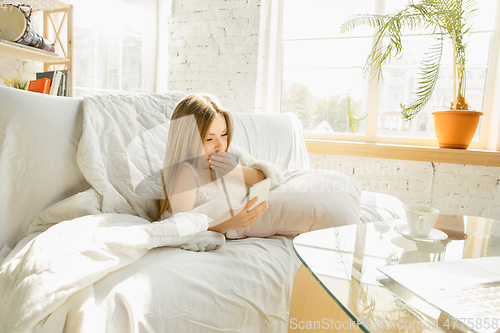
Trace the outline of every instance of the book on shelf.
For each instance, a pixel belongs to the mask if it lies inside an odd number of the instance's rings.
[[[71,86],[71,74],[70,70],[57,70],[53,71],[42,72],[36,73],[36,79],[47,78],[52,81],[51,88],[49,94],[53,95],[62,96],[70,96]]]
[[[45,94],[49,94],[51,87],[50,89],[51,84],[51,80],[47,78],[43,78],[39,79],[30,81],[28,87],[28,91],[36,92]]]
[[[61,70],[61,71],[63,74],[62,91],[62,95],[60,96],[64,96],[69,97],[71,93],[71,71],[69,70]]]
[[[58,95],[58,91],[60,87],[62,77],[62,73],[59,71],[55,71],[52,81],[50,93],[50,95]]]

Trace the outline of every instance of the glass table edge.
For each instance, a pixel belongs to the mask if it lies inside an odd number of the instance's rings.
[[[361,329],[363,332],[368,333],[373,333],[370,331],[361,324],[359,324],[359,322],[358,318],[339,301],[330,291],[316,275],[308,266],[304,261],[297,251],[294,243],[293,246],[294,251],[301,262],[302,264],[314,278],[321,286],[325,292],[327,292],[330,296],[335,302],[344,312],[344,313],[348,315],[352,321],[356,323],[357,327]]]

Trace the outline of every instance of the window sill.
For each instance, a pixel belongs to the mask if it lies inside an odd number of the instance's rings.
[[[490,166],[500,167],[500,151],[494,151],[471,149],[464,150],[433,147],[413,146],[389,144],[379,144],[339,141],[323,140],[305,139],[307,149],[309,154],[327,154],[349,156],[371,157],[376,158],[430,162]]]

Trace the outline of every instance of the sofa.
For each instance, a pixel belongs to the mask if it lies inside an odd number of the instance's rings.
[[[288,325],[288,314],[294,278],[300,264],[292,245],[294,235],[309,230],[340,225],[401,218],[404,213],[402,202],[391,196],[362,191],[349,198],[331,197],[333,208],[336,200],[351,200],[333,209],[317,198],[321,204],[312,208],[295,204],[307,216],[317,216],[316,209],[322,209],[322,219],[299,230],[287,230],[287,218],[283,210],[268,216],[266,224],[282,219],[279,229],[259,237],[224,239],[206,232],[208,222],[201,214],[182,215],[175,221],[156,221],[152,209],[155,202],[144,198],[131,200],[134,182],[128,180],[118,184],[114,181],[133,176],[127,173],[111,180],[110,169],[119,162],[112,161],[104,166],[90,164],[85,157],[89,154],[99,162],[103,157],[91,155],[96,151],[104,152],[103,136],[124,135],[133,139],[148,131],[156,136],[152,124],[149,128],[140,121],[149,117],[153,123],[167,120],[175,104],[185,93],[110,95],[108,99],[93,98],[94,102],[108,101],[98,115],[84,110],[90,99],[59,97],[0,87],[0,198],[0,295],[0,332],[286,332]],[[243,148],[254,158],[278,165],[290,180],[297,169],[312,174],[299,120],[294,114],[234,114],[235,135],[233,143]],[[114,126],[98,128],[101,120],[89,131],[91,121],[101,116]],[[349,177],[330,171],[320,171],[322,177],[326,175],[356,183]],[[269,200],[270,210],[280,194],[277,190]],[[132,118],[143,125],[128,130]],[[88,144],[83,138],[102,133]],[[356,212],[345,210],[340,206],[356,207]],[[107,189],[97,177],[107,180]],[[137,174],[147,177],[146,171]],[[118,109],[119,101],[125,108]]]

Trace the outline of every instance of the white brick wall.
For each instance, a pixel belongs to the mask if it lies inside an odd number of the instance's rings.
[[[0,54],[0,85],[4,85],[3,79],[6,78],[10,80],[17,76],[22,81],[27,81],[34,80],[37,72],[43,72],[43,63]],[[43,31],[43,17],[41,12],[32,13],[32,24],[35,31],[41,35]]]
[[[326,169],[340,171],[355,178],[361,183],[363,190],[393,195],[397,197],[405,204],[419,204],[432,206],[447,214],[457,214],[481,216],[500,220],[500,167],[491,167],[409,161],[315,154],[310,154],[311,168],[318,169]]]
[[[169,71],[168,86],[170,90],[179,90],[187,92],[207,92],[215,94],[224,106],[233,112],[255,112],[259,43],[260,15],[260,0],[213,0],[201,2],[189,0],[175,1],[171,16],[169,51]]]
[[[208,0],[201,3],[194,0],[183,0],[174,2],[170,30],[169,88],[191,92],[205,91],[218,95],[222,103],[233,112],[258,112],[262,103],[259,99],[263,94],[263,53],[266,17],[261,12],[261,6],[269,6],[269,0]],[[362,183],[364,190],[390,194],[399,198],[406,204],[414,203],[434,206],[445,213],[468,214],[500,219],[500,168],[469,166],[449,164],[310,154],[312,167],[339,170],[351,175]]]

